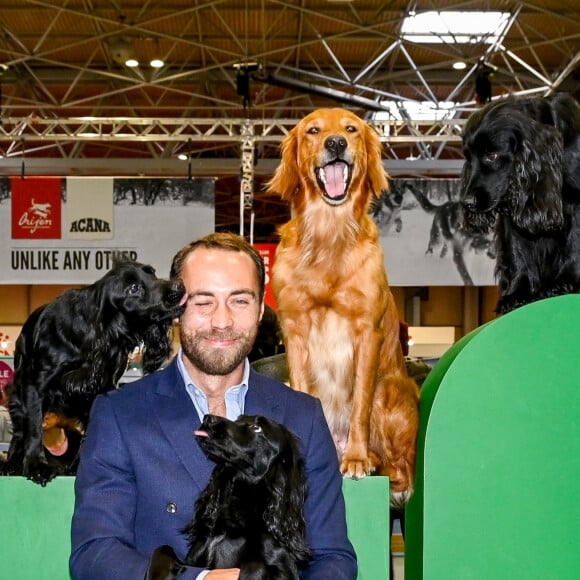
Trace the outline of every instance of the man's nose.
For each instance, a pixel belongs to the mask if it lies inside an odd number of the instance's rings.
[[[233,317],[230,309],[227,304],[218,303],[213,313],[212,318],[212,325],[217,328],[227,328],[233,324]]]

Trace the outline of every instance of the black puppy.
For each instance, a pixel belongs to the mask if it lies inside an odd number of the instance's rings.
[[[310,555],[305,536],[304,504],[306,493],[306,483],[297,443],[293,435],[283,426],[262,416],[241,415],[235,422],[212,415],[206,415],[197,436],[200,444],[210,459],[216,463],[210,482],[196,503],[194,519],[184,531],[190,536],[190,550],[184,562],[179,561],[171,547],[163,545],[153,553],[146,580],[170,580],[177,577],[186,565],[215,569],[226,568],[240,568],[240,580],[296,580],[299,568],[308,562]]]
[[[477,230],[493,229],[496,249],[496,275],[499,290],[498,313],[505,313],[533,301],[557,295],[580,291],[580,105],[568,94],[557,94],[544,98],[509,98],[492,103],[471,116],[466,125],[463,136],[465,163],[463,170],[461,200],[463,206],[465,227]]]
[[[52,459],[49,463],[43,445],[43,420],[47,413],[74,419],[85,429],[92,404],[97,395],[114,389],[126,368],[129,354],[137,347],[143,347],[143,371],[151,372],[159,368],[171,352],[169,332],[173,320],[183,312],[186,295],[183,283],[158,279],[152,266],[134,262],[117,262],[107,274],[90,286],[68,290],[52,302],[37,309],[27,319],[16,342],[14,386],[9,402],[13,431],[7,462],[0,468],[4,474],[23,475],[37,483],[44,485],[59,473],[75,473],[77,456],[65,466]]]

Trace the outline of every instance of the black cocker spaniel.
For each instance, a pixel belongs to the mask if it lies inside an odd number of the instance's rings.
[[[310,555],[305,536],[304,502],[306,495],[306,482],[301,458],[295,437],[283,425],[262,416],[242,415],[235,421],[207,414],[197,435],[200,444],[209,458],[216,463],[210,482],[196,503],[194,519],[184,531],[189,535],[190,549],[184,563],[179,560],[170,546],[162,546],[153,553],[146,580],[170,580],[176,578],[187,565],[216,569],[225,568],[240,568],[240,580],[296,580],[299,568],[308,562]]]
[[[465,162],[462,175],[461,200],[465,227],[474,231],[493,229],[495,238],[496,271],[499,293],[497,312],[505,313],[536,300],[580,291],[580,105],[571,97],[563,92],[543,98],[507,98],[491,103],[472,115],[467,122],[463,135]]]
[[[154,267],[136,262],[118,261],[108,273],[91,285],[67,291],[48,304],[38,308],[28,317],[16,342],[14,385],[9,401],[9,409],[13,427],[13,433],[6,463],[0,465],[0,472],[10,475],[23,475],[37,483],[44,485],[58,474],[75,474],[78,452],[57,457],[51,457],[43,447],[43,424],[49,416],[52,422],[60,424],[69,418],[78,424],[81,432],[86,428],[92,404],[97,395],[115,389],[127,366],[128,356],[136,347],[142,347],[144,372],[151,372],[159,368],[171,352],[170,330],[173,320],[183,312],[186,295],[183,283],[156,278]]]

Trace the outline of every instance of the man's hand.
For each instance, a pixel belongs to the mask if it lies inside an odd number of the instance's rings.
[[[238,580],[240,572],[240,569],[236,568],[231,569],[219,569],[213,570],[209,572],[206,577],[207,580],[211,579],[214,580]]]

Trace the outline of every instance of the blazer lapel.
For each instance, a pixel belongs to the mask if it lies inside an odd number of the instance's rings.
[[[194,431],[199,428],[201,423],[194,406],[186,390],[176,364],[174,361],[166,370],[160,372],[153,406],[161,429],[172,448],[200,489],[205,488],[213,469],[213,463],[208,460],[195,438]],[[275,397],[266,379],[250,370],[248,394],[247,392],[245,404],[245,414],[264,415],[281,422],[284,416],[285,406],[285,398]]]
[[[213,469],[213,463],[209,461],[197,442],[194,431],[199,428],[201,423],[195,408],[188,394],[175,362],[173,362],[166,370],[162,371],[163,375],[154,394],[154,407],[160,427],[171,446],[193,479],[201,490],[205,487]]]
[[[244,413],[250,415],[263,415],[277,421],[281,422],[283,418],[285,409],[285,402],[279,398],[275,397],[272,389],[262,375],[258,374],[251,370],[249,378],[249,388],[246,397]]]

